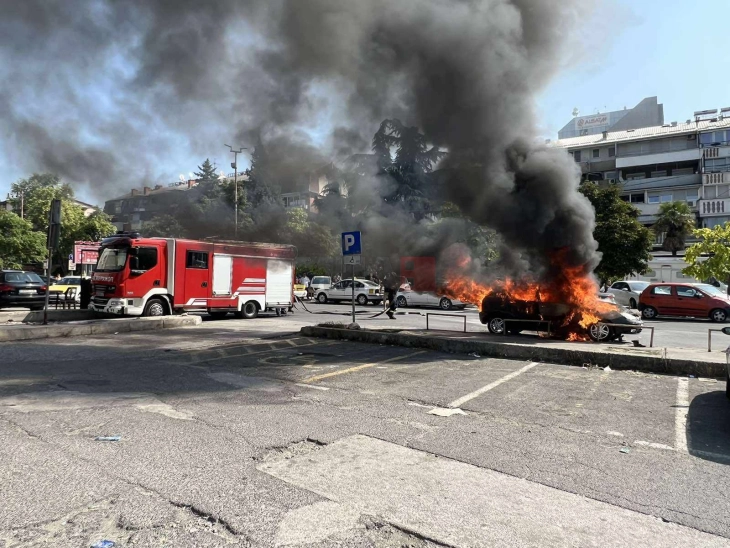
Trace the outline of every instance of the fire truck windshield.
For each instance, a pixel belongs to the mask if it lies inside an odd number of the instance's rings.
[[[95,270],[98,272],[113,272],[120,271],[124,268],[126,261],[128,248],[113,248],[104,248],[100,257],[99,257],[97,266]]]

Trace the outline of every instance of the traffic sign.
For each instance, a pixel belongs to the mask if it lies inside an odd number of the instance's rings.
[[[74,261],[74,256],[73,254],[69,254],[68,259],[70,261]]]
[[[351,232],[342,232],[342,250],[343,256],[354,255],[361,255],[361,233],[358,231]]]
[[[76,268],[76,264],[71,260],[69,260],[68,265],[68,270],[70,271],[74,271]]]
[[[344,257],[344,264],[349,265],[357,265],[361,264],[361,255],[349,255]]]

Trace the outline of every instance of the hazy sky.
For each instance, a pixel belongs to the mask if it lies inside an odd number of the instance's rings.
[[[593,21],[588,21],[579,29],[565,28],[566,34],[574,30],[581,38],[563,68],[543,94],[536,98],[541,136],[555,139],[560,128],[570,120],[573,108],[577,107],[582,115],[634,106],[644,97],[656,95],[664,106],[665,122],[684,121],[692,116],[693,111],[730,106],[730,58],[727,53],[728,39],[724,31],[730,18],[730,0],[709,0],[691,2],[683,0],[602,0],[599,4]],[[170,183],[177,179],[177,174],[193,171],[201,159],[191,156],[182,142],[178,155],[160,159],[160,173],[173,173]],[[20,171],[6,155],[0,141],[0,198],[4,198],[12,181],[31,174]],[[219,165],[227,165],[230,160],[222,143],[210,143],[211,159],[216,159]],[[90,199],[82,190],[78,198]],[[609,34],[604,33],[605,28],[613,29]],[[239,158],[239,164],[248,163]]]

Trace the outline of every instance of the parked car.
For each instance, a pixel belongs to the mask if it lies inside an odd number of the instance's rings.
[[[642,281],[635,281],[630,280],[626,281],[618,281],[612,284],[613,285],[606,291],[614,295],[617,303],[634,309],[638,308],[639,298],[641,294],[650,284],[650,282]]]
[[[320,289],[315,293],[317,301],[324,304],[330,301],[334,302],[341,301],[350,301],[352,298],[352,279],[346,279],[336,283],[327,289]],[[358,304],[364,305],[370,302],[375,304],[382,303],[383,297],[379,285],[368,280],[360,279],[355,279],[355,299]]]
[[[686,317],[709,318],[716,322],[726,322],[730,314],[730,297],[719,289],[709,284],[703,284],[689,283],[685,284],[675,283],[653,283],[643,291],[640,298],[639,307],[644,319],[654,319],[658,316],[681,316]]]
[[[317,294],[318,290],[330,289],[332,286],[332,281],[331,277],[327,276],[314,276],[311,280],[310,287],[313,289],[315,294]]]
[[[2,270],[0,273],[0,308],[13,307],[26,307],[32,310],[40,310],[44,308],[45,299],[46,285],[37,273],[31,272],[11,270]]]
[[[566,324],[571,308],[568,304],[517,300],[509,300],[504,294],[494,293],[484,298],[479,316],[482,323],[487,325],[490,332],[496,334],[519,334],[522,330],[537,331],[549,331],[557,337],[566,338],[570,333],[584,331],[593,341],[608,341],[629,334],[641,333],[642,321],[633,315],[622,311],[617,304],[609,310],[595,314],[602,320],[583,329],[579,324],[580,318],[576,317]],[[620,328],[605,324],[621,324]]]
[[[68,289],[72,288],[76,288],[76,302],[80,301],[81,287],[81,276],[67,276],[60,279],[52,286],[51,291],[55,293],[65,293]]]
[[[293,291],[294,295],[300,299],[305,299],[307,296],[307,287],[303,284],[294,284],[293,287]]]
[[[438,307],[444,310],[450,310],[453,308],[465,308],[467,304],[456,299],[452,299],[434,292],[423,291],[414,291],[409,288],[401,286],[396,296],[396,300],[398,307],[418,306],[431,307]]]

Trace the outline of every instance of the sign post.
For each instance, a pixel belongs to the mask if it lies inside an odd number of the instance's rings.
[[[55,198],[51,204],[49,215],[49,224],[47,237],[48,259],[48,277],[46,285],[46,289],[43,321],[43,325],[47,325],[47,315],[49,303],[49,292],[53,250],[58,248],[60,239],[61,219],[61,200]]]
[[[342,232],[342,251],[344,263],[352,265],[352,279],[351,283],[352,295],[352,322],[355,323],[355,265],[361,263],[361,234],[358,230],[351,232]]]

